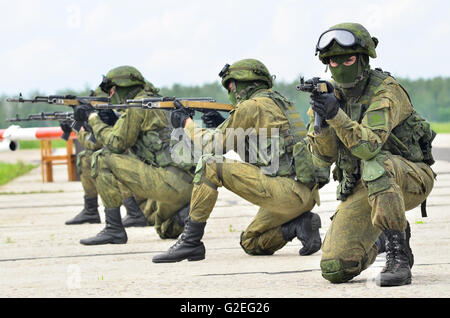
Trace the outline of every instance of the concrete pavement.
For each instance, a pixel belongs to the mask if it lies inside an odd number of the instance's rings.
[[[319,266],[321,251],[311,256],[302,257],[297,254],[301,244],[296,238],[272,256],[249,256],[239,246],[239,236],[255,215],[258,208],[221,187],[217,204],[206,227],[203,241],[207,250],[206,259],[198,262],[183,262],[172,264],[155,264],[151,262],[153,255],[168,249],[176,240],[161,240],[152,227],[127,229],[129,241],[124,245],[82,246],[78,240],[97,234],[105,224],[67,226],[63,223],[81,210],[83,193],[80,182],[67,182],[66,166],[55,166],[53,183],[41,183],[40,167],[0,187],[0,297],[108,297],[217,298],[226,297],[265,298],[288,297],[292,298],[339,297],[352,298],[419,297],[450,297],[450,135],[438,135],[433,149],[439,158],[433,168],[438,175],[434,188],[428,200],[428,218],[421,218],[420,206],[406,213],[412,229],[412,247],[415,257],[412,285],[382,289],[375,285],[374,278],[384,265],[385,255],[381,254],[373,265],[349,283],[334,285],[322,278]],[[322,204],[313,210],[321,215],[322,223],[321,234],[323,238],[330,224],[330,218],[338,204],[335,198],[336,182],[331,182],[320,191]],[[39,162],[39,150],[20,150],[14,153],[0,153],[0,161],[12,161]],[[105,215],[101,211],[102,223]]]

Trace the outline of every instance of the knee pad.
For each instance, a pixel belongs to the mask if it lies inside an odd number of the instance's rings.
[[[359,262],[351,261],[344,261],[340,259],[333,259],[329,260],[321,261],[321,264],[320,264],[323,277],[332,283],[342,283],[346,282],[350,280],[361,272],[361,267]]]

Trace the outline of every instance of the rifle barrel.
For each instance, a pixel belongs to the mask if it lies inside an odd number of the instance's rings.
[[[174,101],[151,101],[142,99],[144,100],[127,100],[128,104],[101,104],[93,105],[94,108],[99,109],[124,109],[131,108],[154,109],[162,109],[169,110],[175,108]],[[189,108],[196,110],[209,110],[230,111],[234,109],[234,105],[230,104],[217,103],[212,99],[206,99],[202,100],[198,99],[177,99],[184,107]]]

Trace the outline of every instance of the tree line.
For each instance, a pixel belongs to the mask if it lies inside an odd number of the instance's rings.
[[[406,78],[397,78],[399,82],[403,85],[408,92],[413,103],[417,111],[426,119],[433,122],[450,122],[450,77],[437,77],[429,79],[417,79],[413,80]],[[187,85],[175,84],[170,87],[162,87],[159,93],[163,96],[192,97],[211,97],[222,103],[229,103],[228,96],[226,91],[219,82],[214,82],[201,85]],[[0,98],[0,129],[5,128],[14,123],[6,122],[6,119],[14,117],[17,114],[22,117],[42,112],[50,112],[59,111],[63,112],[70,111],[70,107],[42,104],[34,104],[28,103],[22,104],[10,103],[6,102],[6,97],[16,97],[2,95]],[[309,119],[306,113],[309,107],[309,94],[297,91],[298,80],[290,82],[275,82],[274,89],[278,91],[293,102],[299,111],[303,119],[308,123]],[[25,122],[15,123],[22,127],[32,127],[57,126],[58,122],[38,122]],[[57,92],[54,94],[69,94],[81,96],[88,96],[91,90],[87,88],[81,91],[66,90]],[[37,95],[43,95],[36,91],[23,98],[31,98]]]

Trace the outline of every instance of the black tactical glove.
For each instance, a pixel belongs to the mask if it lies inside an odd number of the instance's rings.
[[[74,118],[75,120],[80,122],[84,122],[88,121],[88,118],[91,113],[95,111],[95,109],[89,104],[81,104],[77,106],[75,106],[74,111]]]
[[[63,139],[67,141],[69,138],[72,132],[72,121],[70,120],[67,120],[60,122],[60,126],[63,132],[63,135],[60,137]]]
[[[330,93],[312,94],[311,97],[310,103],[313,111],[320,115],[324,119],[328,120],[335,117],[339,109],[340,104],[333,91]]]
[[[68,121],[64,121],[60,122],[60,126],[62,130],[65,134],[70,134],[72,131],[72,122],[67,120]]]
[[[206,112],[201,118],[207,127],[205,128],[215,128],[219,126],[225,119],[219,112],[215,110],[213,110]]]
[[[101,120],[105,123],[110,126],[113,126],[116,122],[118,119],[118,118],[115,112],[111,109],[102,109],[98,111],[98,114]]]
[[[171,112],[171,118],[170,116],[171,123],[174,128],[184,128],[187,119],[192,117],[191,116],[191,112],[187,109],[177,100],[176,101],[175,99],[174,104],[176,108],[175,110]]]

